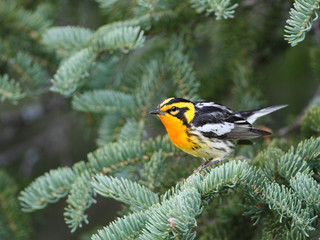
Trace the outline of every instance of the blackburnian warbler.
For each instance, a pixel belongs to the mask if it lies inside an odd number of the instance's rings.
[[[156,110],[150,112],[150,114],[155,114],[159,116],[166,129],[170,139],[174,145],[185,152],[194,156],[203,158],[206,162],[199,167],[199,171],[208,166],[221,161],[231,153],[237,143],[251,143],[248,139],[254,138],[272,133],[252,127],[252,123],[258,118],[278,110],[288,105],[278,105],[256,110],[246,111],[234,111],[222,105],[212,102],[208,102],[202,101],[198,102],[194,102],[181,98],[168,98],[159,104]]]

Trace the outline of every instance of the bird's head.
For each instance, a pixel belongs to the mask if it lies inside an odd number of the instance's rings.
[[[185,125],[189,124],[194,117],[195,110],[194,105],[191,101],[181,98],[168,98],[159,104],[156,110],[151,111],[150,114],[155,114],[159,116],[161,120],[164,124],[166,126],[171,123],[177,123],[177,121]]]

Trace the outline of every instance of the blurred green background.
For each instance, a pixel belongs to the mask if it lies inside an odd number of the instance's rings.
[[[313,30],[309,33],[304,41],[293,48],[284,39],[283,30],[292,2],[272,0],[264,2],[252,1],[241,1],[233,19],[221,20],[217,21],[212,15],[198,17],[191,23],[183,27],[169,22],[159,30],[147,32],[146,46],[159,44],[159,50],[167,43],[163,40],[170,32],[181,31],[188,40],[186,48],[194,64],[197,79],[201,83],[197,93],[201,99],[218,102],[238,110],[278,104],[289,104],[288,108],[269,117],[268,127],[272,128],[277,136],[277,130],[293,124],[317,93],[319,86],[319,77],[315,60],[319,55],[319,24],[314,24]],[[34,53],[38,52],[40,57],[44,59],[39,61],[47,70],[48,76],[44,92],[38,95],[25,97],[16,105],[6,102],[0,103],[0,167],[8,173],[21,190],[37,177],[60,166],[71,166],[80,160],[86,160],[87,153],[96,149],[97,127],[96,120],[90,116],[73,111],[70,105],[70,100],[58,94],[48,91],[49,83],[58,66],[58,60],[54,54],[39,47],[35,43],[24,46],[25,39],[20,36],[9,16],[0,10],[0,26],[1,48],[0,75],[7,73],[12,76],[20,77],[10,69],[15,54],[21,48],[35,48]],[[90,224],[72,234],[63,221],[63,209],[67,204],[63,201],[49,206],[43,210],[28,214],[27,221],[31,222],[32,230],[31,239],[89,239],[90,233],[114,219],[121,207],[118,202],[108,199],[93,205],[88,211]],[[53,26],[83,26],[94,30],[104,24],[118,19],[111,12],[101,8],[97,2],[90,0],[60,0],[56,1],[16,0],[13,8],[33,11],[41,4],[46,10],[46,15]],[[248,93],[251,98],[240,97],[239,91]],[[159,124],[152,117],[146,116],[154,125]],[[132,54],[140,55],[139,49]],[[289,133],[294,135],[299,129]],[[235,59],[233,64],[229,59]],[[244,64],[238,66],[239,61]],[[190,32],[185,28],[190,27]],[[7,3],[3,2],[2,7]]]

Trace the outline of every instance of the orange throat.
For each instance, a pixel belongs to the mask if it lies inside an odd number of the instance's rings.
[[[187,134],[187,129],[186,125],[184,125],[182,121],[175,117],[166,114],[162,115],[159,115],[159,117],[166,129],[169,137],[173,144],[177,147],[183,150],[190,150],[194,145]]]

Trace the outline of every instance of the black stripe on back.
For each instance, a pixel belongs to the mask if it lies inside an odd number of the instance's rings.
[[[200,112],[201,110],[201,113],[205,113],[220,112],[224,112],[225,110],[221,108],[213,106],[203,106],[205,107],[197,108]]]

